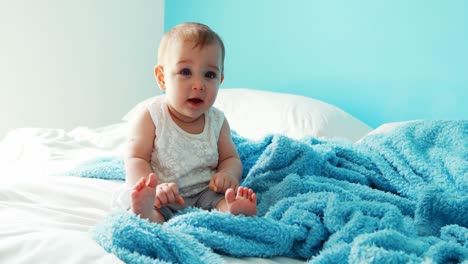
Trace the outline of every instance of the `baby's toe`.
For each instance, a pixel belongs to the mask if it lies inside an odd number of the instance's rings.
[[[230,203],[234,202],[236,198],[235,193],[235,191],[231,188],[230,188],[226,191],[225,196],[225,198],[228,203]]]
[[[253,194],[250,196],[251,201],[256,204],[257,202],[257,198],[255,193],[251,193]]]

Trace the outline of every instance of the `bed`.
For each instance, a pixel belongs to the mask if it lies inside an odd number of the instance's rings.
[[[118,123],[98,128],[80,127],[70,130],[55,128],[21,128],[10,131],[0,144],[1,187],[0,194],[0,259],[2,263],[216,263],[380,263],[385,260],[401,263],[433,263],[450,262],[459,263],[468,261],[467,140],[468,124],[466,120],[405,120],[401,122],[384,124],[374,129],[340,108],[312,98],[243,88],[220,89],[216,106],[225,112],[233,131],[233,137],[244,164],[243,184],[254,188],[259,194],[259,216],[251,218],[241,217],[234,218],[217,212],[205,212],[194,209],[188,210],[162,226],[151,224],[127,212],[117,210],[113,205],[115,190],[122,185],[122,155],[128,121],[147,101],[138,102]],[[136,237],[144,237],[152,246],[145,247]],[[416,155],[414,164],[405,158]],[[407,147],[420,140],[425,144],[417,144]]]

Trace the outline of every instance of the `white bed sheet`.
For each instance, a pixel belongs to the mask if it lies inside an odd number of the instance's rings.
[[[111,210],[107,199],[111,193],[111,188],[119,184],[114,182],[65,176],[46,176],[42,177],[22,177],[3,182],[0,192],[0,218],[2,222],[0,230],[0,258],[2,263],[122,263],[117,257],[108,253],[88,236],[88,229],[99,222]]]
[[[123,182],[67,176],[64,172],[72,168],[82,161],[93,158],[121,154],[127,126],[126,122],[96,129],[81,127],[68,132],[60,129],[18,129],[10,132],[0,144],[0,220],[0,263],[123,263],[115,256],[108,253],[88,236],[88,230],[102,220],[111,210],[111,198],[114,191]],[[240,259],[223,257],[229,263],[303,263],[304,261],[281,257],[269,259],[251,258]]]

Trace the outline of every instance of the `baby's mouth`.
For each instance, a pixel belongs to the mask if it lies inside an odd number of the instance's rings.
[[[203,100],[199,98],[192,98],[188,99],[189,102],[193,104],[198,104],[203,103]]]

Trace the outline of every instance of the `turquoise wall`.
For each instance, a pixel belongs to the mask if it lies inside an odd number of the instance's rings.
[[[338,0],[326,0],[320,1],[298,0],[277,1],[273,0],[173,0],[165,2],[165,31],[180,22],[195,21],[206,23],[221,35],[226,44],[225,81],[221,87],[245,87],[294,93],[316,98],[338,106],[354,115],[373,127],[385,122],[424,118],[429,119],[468,119],[468,15],[468,1],[460,0],[441,1],[419,0],[400,0],[386,1],[364,0],[360,1]]]

